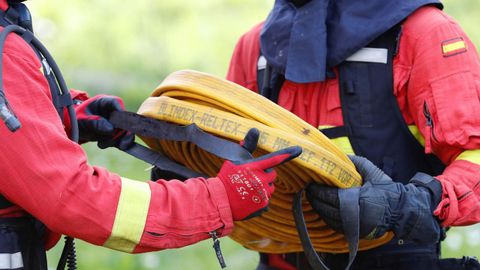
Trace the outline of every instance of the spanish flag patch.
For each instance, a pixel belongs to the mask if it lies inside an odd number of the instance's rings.
[[[442,42],[442,52],[444,57],[446,57],[466,52],[467,51],[467,47],[465,42],[462,37],[457,37],[459,38],[450,39]]]

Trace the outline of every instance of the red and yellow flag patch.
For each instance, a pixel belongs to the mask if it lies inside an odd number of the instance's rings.
[[[446,57],[466,52],[467,50],[467,46],[465,42],[462,37],[457,37],[459,38],[450,39],[442,42],[442,52],[444,57]]]

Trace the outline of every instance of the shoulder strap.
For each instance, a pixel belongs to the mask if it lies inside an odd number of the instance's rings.
[[[274,71],[271,67],[267,62],[264,56],[260,54],[257,64],[257,81],[258,93],[263,96],[276,103],[277,103],[280,91],[285,79],[284,75]]]

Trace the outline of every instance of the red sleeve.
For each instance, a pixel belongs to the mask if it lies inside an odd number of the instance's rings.
[[[435,213],[443,222],[443,226],[460,225],[467,225],[480,222],[480,180],[478,176],[480,169],[480,115],[478,111],[480,107],[480,63],[475,47],[457,23],[440,10],[432,7],[427,7],[419,10],[406,21],[400,49],[402,54],[410,58],[411,70],[407,93],[410,112],[425,139],[425,149],[427,153],[432,152],[448,165],[443,174],[437,177],[443,185],[443,195],[442,200]]]
[[[88,93],[87,93],[84,91],[74,89],[70,89],[70,93],[72,100],[77,100],[84,101],[88,99],[89,98]]]
[[[8,131],[4,124],[0,122],[0,135],[2,139],[0,146],[0,191],[2,195],[40,220],[52,231],[73,236],[97,245],[102,245],[127,252],[137,252],[184,246],[209,237],[208,232],[215,230],[221,235],[229,234],[233,225],[226,193],[219,179],[193,179],[183,183],[175,181],[169,182],[162,181],[146,183],[123,178],[102,168],[90,166],[83,150],[79,145],[69,140],[53,105],[47,83],[40,69],[41,65],[27,44],[17,36],[9,35],[4,53],[4,86],[7,98],[22,124],[21,128],[14,133]]]
[[[257,62],[259,57],[260,51],[259,36],[263,23],[260,23],[252,28],[252,29],[241,37],[237,43],[231,59],[226,79],[236,83],[253,91],[258,92],[256,77],[257,73]]]

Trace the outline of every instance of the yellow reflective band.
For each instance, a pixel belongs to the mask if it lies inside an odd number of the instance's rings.
[[[425,145],[425,141],[424,138],[420,132],[417,126],[415,125],[409,125],[408,127],[410,131],[417,141],[423,146]]]
[[[349,140],[348,137],[344,136],[345,137],[341,137],[332,139],[330,140],[335,144],[347,154],[354,154],[354,152]]]
[[[335,139],[330,139],[333,143],[341,149],[344,153],[353,155],[354,153],[352,146],[347,136],[342,136],[344,137],[333,138]],[[317,128],[321,131],[321,130],[334,127],[335,126],[322,125]]]
[[[464,160],[469,161],[476,164],[480,165],[480,149],[475,149],[477,150],[467,150],[461,153],[456,159],[457,160]]]
[[[124,178],[122,178],[122,186],[114,223],[110,237],[105,243],[104,246],[109,248],[131,253],[139,242],[143,233],[146,221],[151,197],[151,191],[149,186],[147,183]]]

